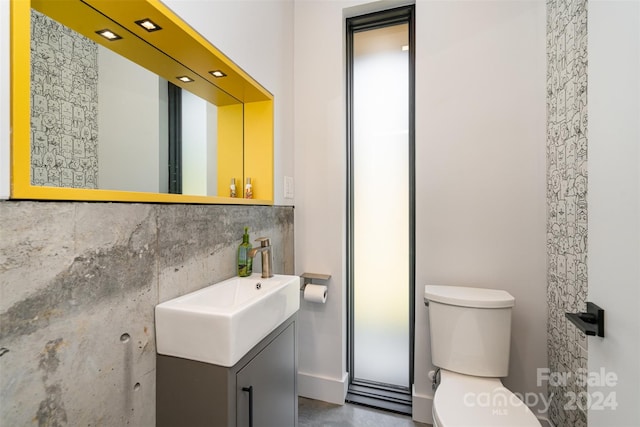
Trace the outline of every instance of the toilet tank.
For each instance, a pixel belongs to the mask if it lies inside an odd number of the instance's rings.
[[[469,375],[489,377],[507,377],[510,352],[511,312],[515,302],[514,296],[503,290],[448,286],[429,286],[425,287],[424,301],[428,304],[429,322],[432,362],[437,367]]]

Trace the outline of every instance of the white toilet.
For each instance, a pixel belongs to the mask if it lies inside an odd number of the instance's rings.
[[[425,286],[424,300],[428,306],[431,342],[432,363],[439,369],[436,375],[437,385],[433,402],[433,417],[434,427],[467,427],[490,426],[528,427],[541,425],[531,410],[514,394],[504,387],[500,379],[508,374],[511,326],[511,312],[515,302],[514,297],[505,291],[499,290],[449,286]]]

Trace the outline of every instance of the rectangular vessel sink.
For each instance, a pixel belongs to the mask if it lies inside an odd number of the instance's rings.
[[[288,275],[275,275],[271,278],[263,279],[258,273],[246,278],[236,277],[229,279],[157,305],[155,311],[157,353],[229,367],[236,363],[254,346],[299,309],[300,303],[300,284],[298,276]]]

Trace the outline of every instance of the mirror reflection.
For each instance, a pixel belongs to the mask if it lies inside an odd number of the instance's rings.
[[[236,135],[233,146],[219,146],[218,122],[221,111],[235,106],[220,108],[197,96],[170,83],[166,80],[35,10],[31,10],[31,185],[65,187],[215,196],[228,196],[229,178],[242,180],[242,169],[229,171],[226,165],[218,166],[218,159],[230,164],[242,164],[242,119],[236,119],[238,129],[230,132]]]

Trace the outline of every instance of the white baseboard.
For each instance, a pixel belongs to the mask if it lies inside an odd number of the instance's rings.
[[[428,424],[432,424],[433,422],[432,410],[433,398],[432,396],[420,395],[415,392],[415,384],[412,388],[412,418],[414,421]]]
[[[304,397],[336,404],[343,405],[346,397],[348,386],[348,374],[344,372],[342,379],[330,378],[306,373],[298,372],[298,395]]]

